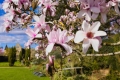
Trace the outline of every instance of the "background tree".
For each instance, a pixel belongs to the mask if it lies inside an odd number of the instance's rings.
[[[26,49],[25,52],[25,65],[28,66],[30,65],[30,53],[31,55],[30,49]]]
[[[14,64],[16,60],[16,48],[14,47],[10,48],[9,47],[9,51],[8,58],[9,66],[14,66]]]

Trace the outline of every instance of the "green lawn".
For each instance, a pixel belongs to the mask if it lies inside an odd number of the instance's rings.
[[[9,63],[7,62],[0,62],[0,67],[9,67]],[[24,65],[20,65],[22,64],[18,61],[16,61],[14,65],[14,67],[22,67]]]
[[[14,67],[2,68],[1,66],[0,71],[0,80],[51,80],[47,77],[39,77],[34,75],[32,71],[28,68],[20,67]]]

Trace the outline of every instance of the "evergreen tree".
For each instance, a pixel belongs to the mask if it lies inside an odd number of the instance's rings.
[[[23,59],[24,61],[25,55],[25,49],[21,48],[23,49],[20,51],[19,58],[20,63]]]
[[[25,52],[25,65],[28,66],[29,66],[30,62],[30,49],[26,49]]]
[[[16,60],[16,51],[15,47],[11,47],[13,48],[9,48],[8,52],[9,50],[8,56],[9,66],[14,66],[14,64]]]

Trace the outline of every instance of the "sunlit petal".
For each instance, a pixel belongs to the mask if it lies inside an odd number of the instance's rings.
[[[99,21],[97,21],[93,23],[90,29],[91,32],[94,32],[98,31],[98,30],[100,26],[101,25]]]
[[[48,55],[48,52],[49,54],[52,50],[55,43],[51,43],[47,46],[46,51],[46,55]]]
[[[102,36],[106,36],[107,35],[105,31],[96,31],[94,35],[94,37]]]
[[[75,43],[79,43],[80,42],[86,37],[85,32],[81,31],[77,31],[75,36],[74,41]]]
[[[98,50],[100,43],[98,39],[91,39],[90,41],[94,50],[98,52]]]
[[[84,20],[82,24],[82,27],[85,32],[87,32],[90,27],[90,24]]]
[[[83,53],[86,53],[87,52],[89,47],[90,47],[90,43],[88,39],[85,39],[83,42],[82,46],[83,48]]]

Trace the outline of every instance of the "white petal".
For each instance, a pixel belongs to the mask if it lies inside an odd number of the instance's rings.
[[[89,47],[90,47],[90,43],[88,39],[84,39],[82,46],[83,48],[83,53],[86,53],[87,52]]]
[[[98,39],[91,39],[90,41],[94,50],[98,52],[98,50],[100,43]]]
[[[96,31],[94,35],[94,37],[105,36],[107,35],[105,31]]]
[[[49,54],[52,50],[55,43],[51,43],[47,46],[46,51],[46,55],[48,55],[48,52]]]
[[[67,54],[68,56],[71,52],[72,54],[72,49],[69,45],[65,44],[61,44],[67,52]]]
[[[91,32],[94,32],[98,31],[98,30],[100,26],[101,25],[99,21],[97,21],[93,23],[90,29]]]
[[[108,6],[112,5],[110,6],[115,6],[117,4],[112,1],[109,1],[108,4]]]
[[[5,2],[4,4],[3,2],[2,8],[5,9],[9,7],[9,3]]]
[[[42,34],[38,34],[34,37],[37,38],[42,38]]]
[[[35,21],[39,22],[40,20],[40,18],[38,16],[34,15],[33,18]]]
[[[90,8],[91,12],[96,13],[100,13],[100,8],[96,7],[92,7]]]
[[[85,15],[86,11],[84,10],[80,10],[77,16],[79,18],[81,18]]]
[[[74,41],[75,43],[79,43],[80,42],[86,37],[85,32],[81,31],[77,31],[75,36]]]
[[[90,27],[90,24],[84,20],[82,24],[82,27],[85,32],[87,32]]]

